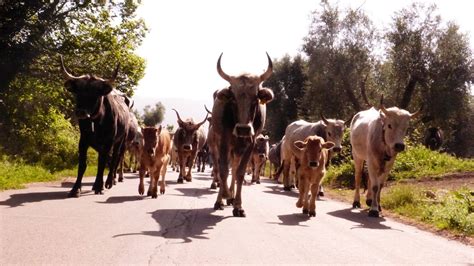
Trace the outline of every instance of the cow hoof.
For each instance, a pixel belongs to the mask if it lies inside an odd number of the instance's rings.
[[[372,203],[372,200],[371,199],[367,199],[366,201],[366,205],[369,207],[371,207]]]
[[[104,194],[103,190],[94,190],[94,194],[99,195],[103,195]]]
[[[147,192],[147,196],[152,196],[152,192],[150,190]]]
[[[217,189],[217,185],[214,183],[212,183],[210,187],[210,189]]]
[[[227,206],[233,205],[234,200],[235,199],[231,198],[226,200]]]
[[[71,190],[68,194],[68,198],[73,198],[71,197],[78,198],[79,198],[81,193],[81,190],[80,189],[76,190],[75,189]]]
[[[123,177],[120,177],[118,180],[118,182],[123,182]]]
[[[184,182],[183,178],[178,178],[177,183],[181,184],[184,183]]]
[[[236,217],[246,217],[245,211],[242,209],[234,208],[233,211],[233,216]]]
[[[162,191],[160,188],[160,194],[163,194],[161,195],[165,194],[165,190],[163,189]]]
[[[352,207],[355,208],[361,208],[361,205],[359,201],[354,201]]]
[[[291,191],[292,189],[292,187],[290,186],[284,186],[283,190],[286,191]]]
[[[257,179],[256,184],[260,184],[260,180],[258,180]]]
[[[304,214],[309,214],[309,213],[308,209],[303,209],[302,212]]]
[[[378,218],[379,216],[379,211],[374,210],[370,210],[368,214],[369,217],[373,217]]]
[[[320,191],[318,194],[318,196],[323,197],[324,197],[325,193],[324,195],[324,192]]]
[[[309,211],[308,215],[310,216],[308,217],[316,217],[316,211]]]
[[[158,197],[157,193],[153,193],[151,197],[155,199]]]
[[[291,184],[290,189],[297,188],[297,186],[293,185],[292,186]]]
[[[222,202],[216,202],[214,205],[214,210],[224,210],[224,208]]]

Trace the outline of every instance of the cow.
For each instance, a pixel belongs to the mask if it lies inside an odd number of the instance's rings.
[[[98,171],[92,189],[95,194],[103,194],[104,188],[103,173],[107,163],[109,167],[109,172],[104,187],[108,189],[112,188],[120,159],[122,158],[125,150],[125,143],[129,129],[130,120],[129,111],[125,98],[114,90],[113,86],[119,70],[119,64],[115,69],[111,79],[105,79],[92,75],[84,75],[77,77],[71,74],[66,70],[62,56],[60,56],[62,71],[66,80],[65,84],[65,88],[75,96],[75,114],[78,120],[80,132],[78,173],[76,181],[67,197],[80,197],[82,186],[82,178],[87,166],[87,151],[90,146],[98,152]]]
[[[270,57],[267,52],[268,66],[265,72],[261,75],[243,74],[236,76],[230,76],[223,71],[221,67],[221,54],[217,62],[217,71],[221,78],[229,82],[230,86],[220,90],[215,93],[211,125],[209,136],[209,145],[213,158],[214,168],[218,168],[216,172],[219,178],[219,190],[216,201],[214,205],[214,209],[219,210],[223,209],[223,199],[228,199],[228,203],[233,203],[233,216],[240,217],[245,217],[246,215],[242,205],[242,197],[241,193],[246,167],[250,159],[255,142],[255,138],[261,133],[265,125],[266,113],[266,104],[273,99],[273,91],[260,85],[270,77],[273,71],[273,65]],[[232,171],[231,191],[229,188],[227,180],[229,173],[229,163]],[[234,196],[234,187],[236,184],[235,197]]]
[[[141,130],[144,138],[144,145],[142,154],[140,160],[140,165],[139,176],[140,180],[138,188],[139,195],[144,195],[144,177],[147,170],[150,175],[150,183],[147,195],[157,199],[157,184],[160,183],[160,194],[164,194],[166,185],[165,180],[166,171],[169,160],[169,154],[171,147],[171,138],[168,130],[159,126],[158,128],[154,127],[146,127]],[[160,173],[162,178],[161,182],[159,182]]]
[[[315,135],[305,137],[304,141],[298,140],[293,143],[292,149],[300,165],[297,172],[299,182],[298,186],[299,190],[299,197],[295,207],[299,208],[303,208],[302,212],[312,217],[316,216],[316,198],[319,193],[320,185],[326,171],[326,165],[329,159],[328,150],[332,148],[335,144],[331,141],[325,142],[323,138]],[[311,192],[311,196],[309,198],[309,192]]]
[[[201,127],[207,120],[208,114],[202,122],[196,124],[192,119],[188,119],[185,121],[182,120],[178,112],[174,109],[177,115],[177,120],[179,127],[176,131],[173,140],[173,142],[177,149],[180,171],[177,183],[183,183],[185,178],[187,182],[192,182],[192,177],[191,173],[198,151],[201,150],[206,141],[206,136],[202,127]],[[188,170],[186,171],[186,166]]]
[[[440,128],[436,127],[431,127],[427,129],[425,133],[424,144],[426,147],[432,150],[436,150],[440,149],[441,145],[443,144],[444,138],[444,134],[442,130]]]
[[[262,134],[259,134],[255,139],[255,143],[254,148],[252,152],[251,159],[252,176],[251,183],[255,183],[260,184],[260,175],[262,168],[265,164],[268,158],[269,150],[269,137]]]
[[[367,110],[357,113],[353,118],[350,127],[350,142],[352,146],[352,150],[355,172],[355,192],[353,204],[353,208],[360,208],[360,186],[364,160],[366,161],[369,175],[368,187],[366,199],[367,206],[370,206],[369,217],[378,217],[381,210],[380,203],[380,196],[382,188],[391,169],[395,161],[397,154],[405,150],[404,138],[408,127],[410,119],[414,119],[421,113],[421,109],[414,113],[395,107],[385,108],[383,104],[383,97],[382,95],[379,111],[373,107]]]
[[[269,150],[268,159],[270,162],[270,178],[278,179],[281,162],[281,155],[280,157],[281,149],[281,145],[282,141],[280,140],[279,142],[272,145]],[[275,172],[272,176],[272,168],[275,169]]]
[[[139,141],[141,130],[135,115],[133,112],[129,112],[129,128],[127,136],[127,138],[125,141],[125,148],[126,152],[130,148],[134,149],[134,151],[139,152],[140,147],[138,143],[134,143],[135,141]],[[125,160],[125,152],[122,157],[120,159],[118,171],[119,178],[118,179],[119,182],[123,182],[123,176]],[[135,155],[129,152],[130,154],[130,167],[131,169],[132,157]],[[135,160],[138,160],[136,156],[135,156]],[[137,163],[135,161],[135,167]]]
[[[326,141],[330,141],[334,143],[334,145],[330,152],[330,157],[332,152],[340,152],[342,149],[341,144],[346,122],[342,120],[334,119],[328,119],[321,115],[321,120],[314,123],[308,122],[304,120],[300,120],[293,122],[287,126],[284,136],[282,140],[281,155],[282,167],[284,190],[289,191],[291,190],[293,183],[290,179],[290,167],[293,161],[297,173],[300,163],[295,157],[293,146],[293,143],[298,140],[303,141],[309,136],[314,135],[320,136]],[[322,196],[322,187],[319,191]]]
[[[143,148],[144,144],[143,135],[140,128],[139,125],[134,139],[126,146],[130,156],[129,161],[130,172],[135,173],[139,168],[139,162]]]
[[[202,148],[197,152],[196,161],[197,171],[200,172],[204,172],[206,163],[208,162],[209,156],[209,148],[206,142]],[[207,136],[206,137],[207,139]]]

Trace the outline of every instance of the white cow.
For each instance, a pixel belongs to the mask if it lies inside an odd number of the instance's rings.
[[[382,98],[380,110],[373,108],[358,113],[353,117],[350,128],[350,139],[355,168],[355,192],[353,206],[355,208],[360,208],[360,184],[364,160],[368,165],[369,179],[366,204],[370,206],[369,217],[379,217],[380,205],[380,192],[393,165],[397,154],[405,149],[404,139],[410,120],[420,114],[421,109],[417,112],[412,114],[405,110],[397,107],[385,108],[383,105],[383,96]]]

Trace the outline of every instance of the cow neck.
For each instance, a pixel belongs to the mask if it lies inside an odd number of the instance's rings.
[[[97,108],[93,114],[91,114],[90,119],[93,120],[97,119],[99,116],[101,112],[101,109],[103,105],[103,102],[104,96],[101,96],[99,101],[100,101]]]

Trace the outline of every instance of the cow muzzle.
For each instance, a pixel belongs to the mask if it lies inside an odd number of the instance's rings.
[[[254,135],[254,130],[252,126],[248,124],[237,124],[234,128],[233,134],[238,137],[250,138],[251,137]]]
[[[401,152],[405,150],[405,144],[401,143],[396,143],[394,146],[394,150],[397,152]]]
[[[192,151],[192,145],[188,144],[184,144],[186,145],[183,145],[183,150],[186,151]]]
[[[317,168],[319,166],[319,162],[315,161],[310,161],[308,164],[309,167],[312,168]]]
[[[147,152],[149,156],[154,157],[155,155],[155,150],[153,149],[148,149]]]
[[[265,154],[259,154],[259,158],[262,159],[266,158],[265,157]]]

